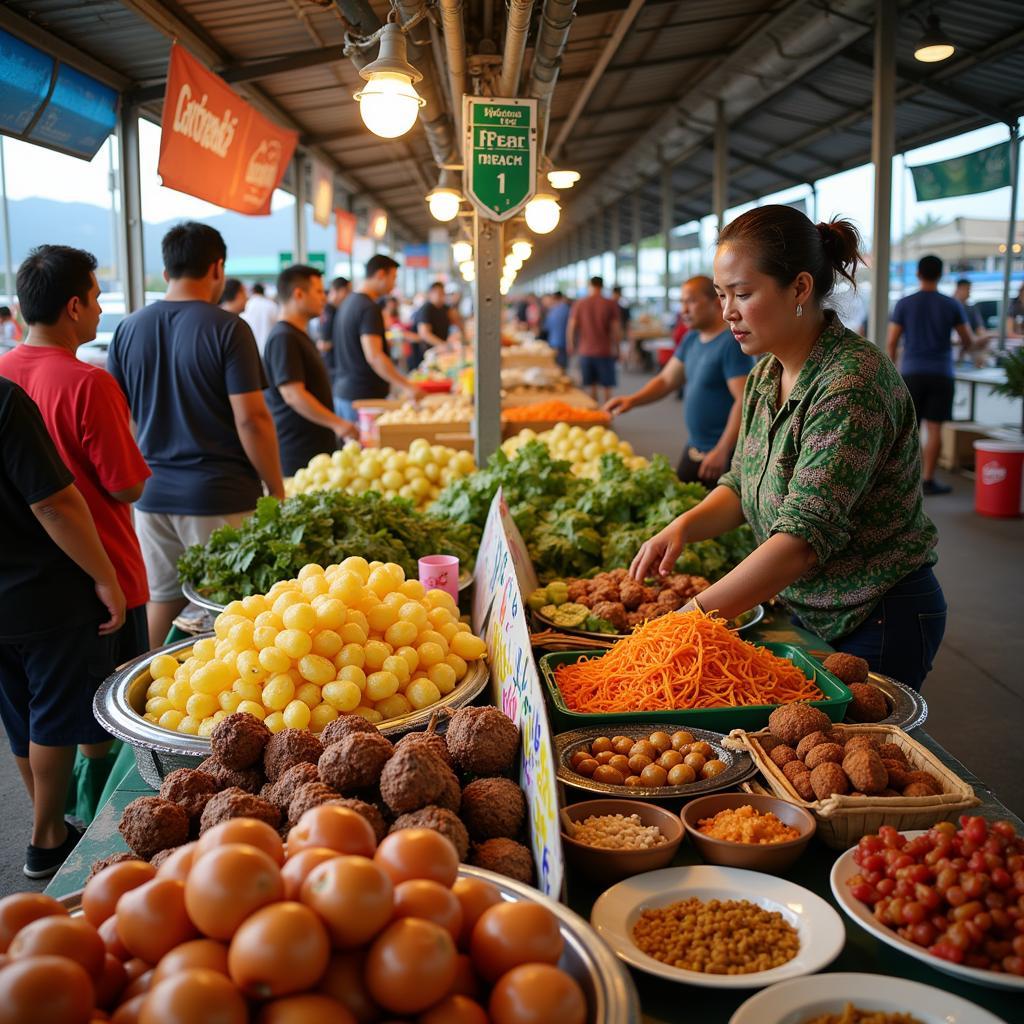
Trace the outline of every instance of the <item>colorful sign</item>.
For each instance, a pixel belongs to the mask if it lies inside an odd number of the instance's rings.
[[[336,227],[336,248],[340,253],[351,254],[354,246],[357,224],[357,218],[355,214],[339,209],[335,209]]]
[[[404,247],[403,252],[403,260],[405,267],[411,268],[430,269],[430,246],[427,244],[409,244]]]
[[[917,202],[980,193],[1011,185],[1010,169],[1011,155],[1009,142],[1004,142],[980,151],[954,158],[911,168]]]
[[[518,213],[535,193],[536,180],[537,122],[536,100],[514,99],[487,99],[465,96],[463,103],[465,181],[467,194],[475,207],[487,219],[503,222]]]
[[[272,193],[280,183],[298,142],[298,133],[276,126],[242,99],[224,81],[209,71],[180,45],[172,45],[163,111],[158,172],[164,185],[231,210],[251,215],[269,215]]]
[[[538,584],[523,541],[499,490],[492,502],[476,564],[473,626],[487,643],[494,702],[520,727],[522,743],[519,780],[527,798],[529,828],[539,890],[554,898],[561,898],[564,875],[557,797],[554,750],[542,684],[532,653],[528,618],[522,594]]]

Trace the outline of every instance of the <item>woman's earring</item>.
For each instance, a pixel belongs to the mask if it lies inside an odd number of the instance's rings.
[[[803,313],[803,309],[802,305],[797,305],[796,310],[796,317],[802,317]]]

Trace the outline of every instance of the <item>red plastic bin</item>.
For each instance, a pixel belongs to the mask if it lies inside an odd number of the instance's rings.
[[[993,517],[1020,517],[1022,509],[1022,471],[1024,467],[1024,444],[989,440],[974,441],[975,457],[975,509],[978,514]]]

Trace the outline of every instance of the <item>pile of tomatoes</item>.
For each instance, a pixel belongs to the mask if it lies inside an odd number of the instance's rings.
[[[587,1004],[579,983],[557,966],[564,944],[556,916],[538,902],[505,900],[495,886],[479,878],[459,877],[457,850],[444,836],[427,829],[408,829],[389,834],[379,845],[365,819],[346,808],[326,805],[309,810],[289,834],[286,848],[273,828],[249,818],[225,821],[170,857],[157,869],[143,861],[124,861],[99,872],[84,888],[81,916],[70,916],[61,904],[43,894],[21,893],[0,901],[0,1024],[248,1024],[398,1024],[585,1024]]]
[[[860,839],[853,858],[862,871],[848,882],[853,896],[872,907],[875,918],[911,942],[927,948],[933,955],[960,965],[1024,976],[1024,842],[1009,821],[989,822],[981,817],[961,816],[959,831],[952,822],[941,822],[919,836],[908,838],[889,826]]]

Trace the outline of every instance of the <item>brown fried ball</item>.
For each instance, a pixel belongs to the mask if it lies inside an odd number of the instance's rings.
[[[816,731],[802,738],[796,746],[796,751],[798,756],[801,760],[805,758],[808,752],[816,746],[823,743],[834,742],[834,737],[830,729],[829,731]]]
[[[590,594],[591,602],[589,606],[592,610],[596,605],[604,603],[613,603],[618,602],[619,590],[616,585],[608,582],[597,583],[597,584],[591,588]]]
[[[520,749],[520,734],[518,726],[501,711],[492,706],[478,707],[469,706],[458,709],[451,717],[445,736],[445,740],[454,763],[459,770],[479,775],[498,775],[506,773],[513,767]]]
[[[837,764],[841,764],[844,756],[844,749],[839,743],[827,742],[817,745],[809,751],[804,760],[807,767],[812,770],[820,764],[830,761]]]
[[[878,796],[890,798],[891,797],[900,797],[902,794],[900,790],[890,787],[886,787]]]
[[[619,589],[620,599],[627,611],[635,612],[644,599],[644,587],[636,581],[631,579],[626,579],[621,582]]]
[[[306,730],[287,728],[271,736],[264,752],[264,767],[268,781],[274,782],[290,768],[297,764],[305,762],[316,764],[323,751],[323,746],[320,740]]]
[[[119,831],[128,846],[137,857],[147,860],[162,849],[178,846],[189,840],[189,819],[184,809],[177,804],[155,796],[143,796],[129,803],[124,810],[119,826]]]
[[[666,588],[659,593],[656,603],[669,611],[672,611],[680,608],[686,603],[686,599],[671,588]]]
[[[257,767],[246,769],[236,769],[230,768],[222,763],[219,758],[212,756],[203,761],[197,766],[197,770],[204,772],[213,776],[219,790],[235,787],[250,793],[257,794],[263,786],[265,779],[263,772]]]
[[[797,753],[792,747],[785,744],[778,744],[772,748],[769,755],[770,759],[780,768],[797,759]]]
[[[845,772],[840,766],[832,762],[826,762],[813,769],[810,773],[810,782],[816,799],[823,800],[834,794],[845,795],[850,789],[849,781]]]
[[[340,795],[337,790],[319,781],[305,783],[295,790],[287,808],[287,820],[290,825],[294,825],[307,810],[338,799]]]
[[[679,594],[684,600],[688,600],[707,589],[710,585],[709,581],[702,576],[687,574],[670,574],[665,581],[668,586]]]
[[[494,838],[473,846],[469,861],[472,865],[497,872],[527,884],[533,884],[534,876],[533,858],[529,849],[520,843],[508,838]]]
[[[863,683],[867,680],[870,667],[867,661],[859,657],[844,653],[838,652],[828,656],[822,663],[825,669],[833,674],[848,686]]]
[[[86,878],[86,884],[94,877],[106,868],[122,862],[141,859],[132,853],[127,851],[123,851],[109,855],[94,862]],[[160,851],[154,856],[159,857],[165,851]],[[175,848],[169,848],[168,853]]]
[[[849,752],[860,749],[873,751],[877,753],[878,749],[878,742],[873,736],[861,734],[846,738],[844,744],[846,751]]]
[[[908,773],[907,777],[908,781],[908,785],[917,784],[925,785],[931,787],[933,794],[938,795],[943,792],[942,782],[929,772],[921,770],[913,770]]]
[[[637,626],[642,624],[646,620],[645,616],[635,611],[627,613],[627,628],[632,630]]]
[[[878,794],[888,786],[888,775],[882,760],[874,749],[855,749],[850,751],[848,747],[841,766],[849,778],[853,789],[869,794]]]
[[[293,766],[283,773],[277,781],[264,786],[259,795],[279,807],[282,811],[286,811],[297,789],[306,784],[321,781],[316,765],[305,762]]]
[[[317,763],[320,780],[343,794],[348,794],[376,785],[387,762],[392,756],[395,749],[389,740],[378,732],[370,733],[352,733],[324,750]]]
[[[446,743],[443,736],[434,731],[434,720],[426,731],[411,732],[399,739],[395,745],[395,749],[399,749],[405,746],[416,745],[422,745],[451,767],[454,766]]]
[[[908,759],[903,749],[896,744],[889,742],[878,744],[877,750],[879,756],[886,760],[896,761],[903,765],[908,771],[910,767]]]
[[[526,817],[526,801],[522,790],[516,783],[504,778],[482,778],[472,782],[463,789],[461,816],[475,841],[501,837],[514,838],[519,835]]]
[[[617,632],[625,632],[628,628],[627,614],[625,607],[621,602],[607,600],[596,603],[591,610],[595,616],[605,620],[613,626]]]
[[[372,733],[378,732],[377,727],[361,715],[353,714],[342,714],[327,724],[319,736],[324,748],[338,742],[345,736],[353,732]]]
[[[797,775],[809,773],[810,769],[802,760],[791,760],[782,766],[783,775],[791,782]]]
[[[177,804],[182,807],[191,820],[200,816],[210,798],[219,790],[216,779],[207,772],[182,767],[170,773],[163,779],[159,792],[161,798]]]
[[[435,804],[458,814],[461,808],[462,794],[462,788],[458,778],[452,770],[448,768],[444,787],[439,796],[435,798]]]
[[[336,798],[330,801],[330,805],[345,807],[354,811],[366,819],[373,829],[378,844],[388,832],[388,824],[380,808],[363,800],[352,798]]]
[[[237,788],[233,787],[216,794],[207,804],[200,819],[200,835],[216,825],[231,818],[244,817],[255,818],[265,822],[275,829],[280,825],[281,813],[278,807],[268,801]]]
[[[932,797],[938,795],[933,787],[926,783],[914,782],[907,785],[902,791],[902,796],[907,797]]]
[[[230,714],[217,724],[210,736],[212,753],[227,767],[235,769],[245,769],[259,764],[272,734],[262,721],[250,714],[236,712]]]
[[[816,798],[812,782],[810,771],[795,773],[794,777],[790,778],[790,782],[794,789],[802,800],[809,802],[813,802]],[[792,762],[796,764],[801,762]]]
[[[831,731],[831,722],[823,712],[805,703],[799,702],[781,706],[771,713],[768,722],[770,732],[790,746],[795,747],[800,740],[811,733],[819,731],[827,733]]]
[[[856,722],[871,723],[880,722],[889,715],[889,708],[886,698],[880,689],[868,683],[853,683],[849,687],[854,696],[847,709],[846,717],[849,721]]]
[[[666,606],[658,604],[656,601],[642,603],[637,609],[637,613],[641,616],[643,620],[648,620],[660,617],[667,612]]]
[[[591,580],[576,579],[569,582],[567,589],[569,603],[581,603],[581,598],[588,597],[590,593]]]
[[[400,815],[391,826],[389,831],[394,832],[410,828],[427,828],[438,832],[448,838],[456,848],[460,861],[464,861],[468,855],[469,845],[469,836],[466,826],[457,815],[449,810],[433,805],[429,805],[418,810]]]
[[[889,786],[896,790],[902,791],[907,785],[911,784],[909,777],[909,771],[905,764],[895,760],[882,758],[882,763],[885,768],[887,773]]]
[[[380,776],[380,790],[382,798],[390,810],[397,815],[408,813],[434,803],[447,787],[447,776],[450,769],[428,750],[420,746],[409,746],[394,753],[384,766]]]

